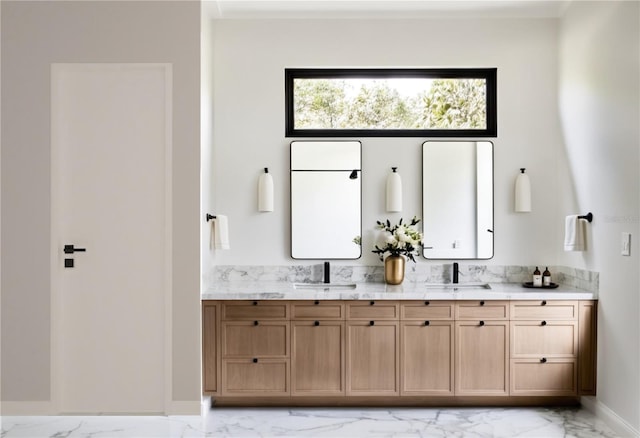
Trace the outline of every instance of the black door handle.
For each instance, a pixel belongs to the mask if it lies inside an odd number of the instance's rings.
[[[63,250],[65,254],[72,254],[76,252],[86,252],[86,248],[77,248],[72,244],[66,244],[68,245],[64,245],[64,249]]]

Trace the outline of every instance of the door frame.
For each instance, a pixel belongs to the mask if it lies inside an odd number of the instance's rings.
[[[60,212],[58,208],[59,197],[58,172],[60,168],[59,151],[54,130],[53,115],[53,106],[56,94],[55,84],[58,76],[69,69],[93,70],[109,68],[119,70],[127,68],[152,67],[160,69],[165,74],[165,141],[164,198],[165,204],[164,219],[165,223],[164,240],[164,287],[162,292],[164,297],[164,371],[164,413],[169,414],[172,409],[173,398],[172,393],[172,291],[172,268],[173,226],[172,213],[173,201],[172,197],[173,177],[172,166],[173,144],[173,72],[171,63],[51,63],[50,72],[50,158],[50,274],[51,297],[50,346],[50,396],[53,412],[60,415],[62,406],[61,395],[61,325],[62,309],[60,268],[62,261],[61,250],[58,246],[58,240]]]

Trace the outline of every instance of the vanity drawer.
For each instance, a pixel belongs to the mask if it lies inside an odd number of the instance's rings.
[[[537,359],[511,359],[511,376],[510,395],[515,396],[573,396],[577,394],[577,368],[575,359],[566,359],[558,358],[552,359],[541,358]]]
[[[572,358],[577,356],[578,346],[578,329],[577,322],[573,321],[544,321],[525,321],[511,322],[511,357],[516,358],[564,357]]]
[[[400,312],[400,316],[402,320],[454,320],[454,303],[447,301],[409,301],[401,303]]]
[[[228,359],[222,361],[223,395],[244,396],[270,396],[289,395],[289,380],[290,368],[288,359],[272,359],[250,358],[248,359]]]
[[[270,319],[281,319],[285,320],[289,318],[289,302],[285,301],[270,301],[251,300],[247,301],[227,301],[223,303],[222,310],[222,320],[242,320],[251,319],[255,320]]]
[[[578,308],[578,301],[561,301],[539,300],[533,301],[515,301],[511,302],[511,320],[529,320],[533,319],[554,320],[577,320]]]
[[[397,320],[399,317],[399,303],[395,301],[389,301],[364,300],[360,301],[347,303],[347,319],[354,320],[362,319],[371,320]]]
[[[470,300],[457,302],[455,306],[456,320],[505,320],[509,319],[509,301]]]
[[[343,320],[345,317],[345,306],[343,302],[337,301],[310,300],[306,301],[297,301],[291,303],[291,319],[298,320]]]
[[[222,344],[222,354],[223,358],[245,358],[249,357],[272,358],[283,358],[289,356],[289,348],[290,326],[288,321],[229,321],[223,322],[221,326]]]

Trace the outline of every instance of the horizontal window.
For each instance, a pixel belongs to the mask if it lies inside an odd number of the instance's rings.
[[[496,68],[482,69],[285,69],[286,135],[292,137],[391,137],[395,136],[416,137],[493,137],[497,136],[496,103]]]

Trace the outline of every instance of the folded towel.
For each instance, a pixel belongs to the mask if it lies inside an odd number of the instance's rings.
[[[584,219],[579,219],[577,215],[568,215],[565,220],[565,236],[564,247],[565,251],[584,251],[586,248],[586,225],[587,221]]]
[[[223,215],[217,215],[211,222],[211,240],[210,245],[212,249],[230,249],[229,237],[228,232],[228,220],[227,216]]]

